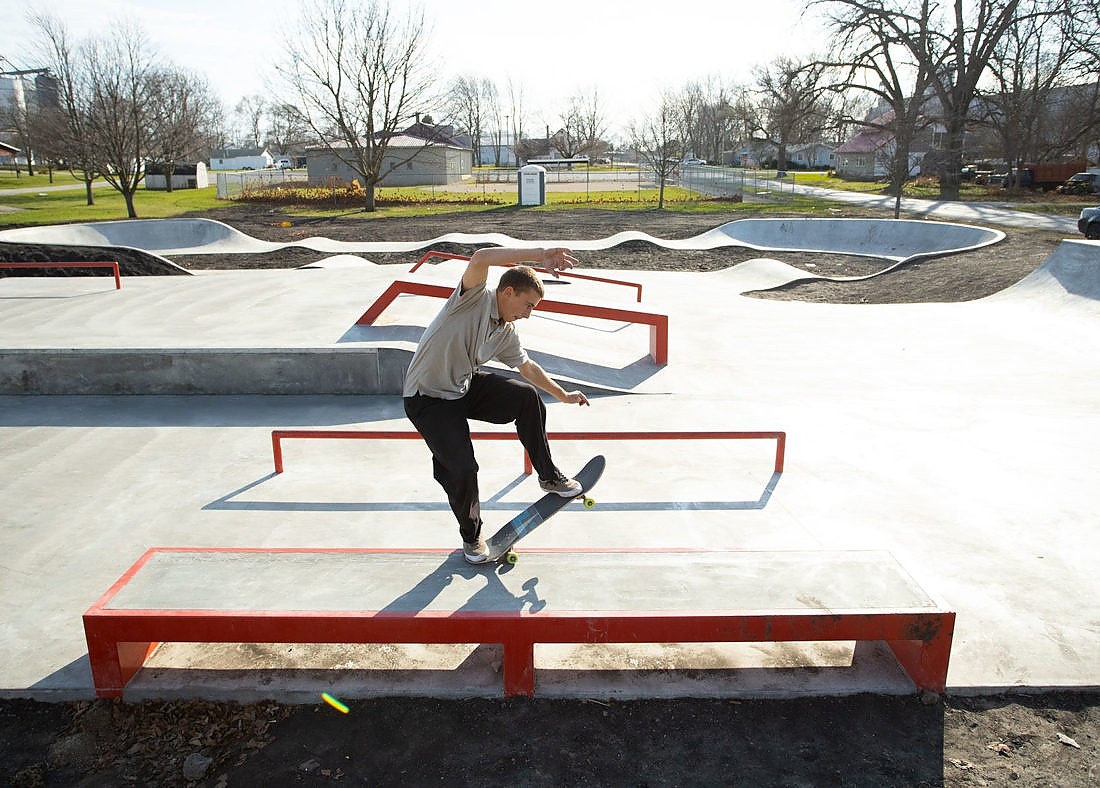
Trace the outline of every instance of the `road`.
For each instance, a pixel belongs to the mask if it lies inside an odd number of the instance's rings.
[[[1077,234],[1077,216],[1064,216],[1019,210],[1010,203],[988,202],[959,202],[910,198],[903,198],[901,202],[901,214],[907,218],[919,217],[980,224],[992,224],[1029,229],[1040,229],[1072,235]],[[895,199],[891,197],[836,190],[772,181],[778,189],[837,202],[880,208],[889,211],[893,211]]]

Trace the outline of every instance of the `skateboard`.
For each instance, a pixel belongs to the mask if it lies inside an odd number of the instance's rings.
[[[585,508],[590,509],[595,506],[595,500],[587,495],[602,475],[606,464],[604,456],[598,454],[588,462],[574,478],[581,484],[582,492],[574,497],[563,497],[554,493],[548,493],[500,528],[487,542],[489,557],[485,563],[489,563],[502,561],[509,564],[515,564],[518,560],[518,554],[511,548],[515,543],[574,500],[581,499]]]

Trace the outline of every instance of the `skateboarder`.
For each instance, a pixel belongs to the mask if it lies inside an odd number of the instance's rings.
[[[513,322],[528,317],[545,294],[536,272],[521,263],[532,263],[555,273],[574,267],[578,261],[565,249],[522,249],[488,248],[474,252],[457,288],[423,334],[407,372],[403,392],[405,411],[433,454],[434,477],[444,489],[458,523],[467,562],[482,563],[490,557],[482,533],[476,461],[467,419],[501,424],[515,422],[518,436],[527,452],[543,490],[571,498],[581,492],[580,484],[561,473],[553,462],[546,434],[546,409],[537,388],[567,404],[589,405],[583,392],[564,390],[524,351]],[[519,371],[523,381],[480,370],[479,365],[493,358]],[[486,288],[489,266],[513,266],[504,271],[495,290]]]

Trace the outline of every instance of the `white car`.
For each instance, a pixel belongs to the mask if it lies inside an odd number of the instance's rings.
[[[682,161],[682,166],[703,166],[708,163],[704,160],[696,158],[690,158]]]
[[[1077,225],[1080,232],[1085,235],[1086,239],[1093,240],[1100,240],[1100,206],[1082,209]]]

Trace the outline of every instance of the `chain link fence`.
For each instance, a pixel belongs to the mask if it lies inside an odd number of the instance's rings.
[[[698,194],[699,199],[740,197],[745,200],[785,202],[794,197],[797,173],[756,170],[706,165],[685,165],[675,170],[665,185],[678,186]],[[585,192],[632,191],[640,192],[658,187],[657,173],[648,167],[594,170],[581,166],[570,167],[547,167],[545,178],[548,189]],[[305,170],[265,169],[252,171],[217,173],[217,199],[234,199],[246,191],[287,183],[307,184],[308,178]],[[518,170],[511,168],[475,169],[473,177],[454,183],[441,183],[422,187],[427,192],[514,192],[518,189]],[[324,186],[337,190],[337,186],[331,183]]]
[[[287,169],[266,168],[261,170],[234,172],[217,172],[217,198],[226,200],[233,199],[245,191],[251,189],[263,188],[282,183],[295,182],[306,183],[308,179],[306,172]]]

